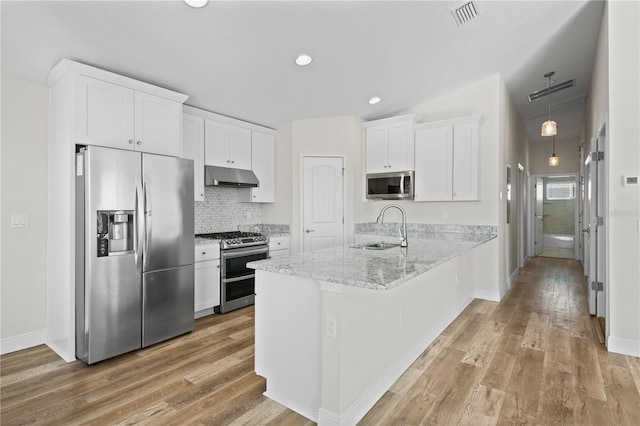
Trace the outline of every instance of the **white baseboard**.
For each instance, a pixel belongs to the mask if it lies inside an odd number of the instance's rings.
[[[505,283],[501,286],[499,294],[499,298],[495,301],[500,301],[506,294],[511,288],[517,279],[519,275],[520,269],[521,268],[517,267],[516,268]]]
[[[500,292],[496,290],[495,291],[491,290],[477,289],[474,292],[474,297],[480,299],[499,302],[501,300],[500,296]]]
[[[295,404],[291,401],[286,398],[282,397],[272,390],[268,390],[268,381],[267,384],[267,390],[262,394],[266,397],[288,408],[309,419],[321,425],[328,423],[322,423],[317,416],[320,413],[315,413],[308,410],[300,407]]]
[[[607,341],[607,349],[608,351],[617,353],[636,357],[640,357],[640,341],[620,338],[610,336]]]
[[[29,348],[43,344],[46,342],[46,329],[40,330],[24,334],[3,339],[0,342],[0,354],[4,355],[13,352]]]

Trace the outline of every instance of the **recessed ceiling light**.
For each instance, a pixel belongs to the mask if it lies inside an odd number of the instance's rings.
[[[206,6],[208,2],[208,0],[184,0],[185,3],[190,6],[196,8],[200,8]]]
[[[379,97],[373,97],[367,102],[372,105],[379,103],[381,100],[381,98]]]
[[[295,63],[300,66],[304,66],[308,65],[312,62],[312,58],[309,55],[305,54],[301,54],[296,58]]]

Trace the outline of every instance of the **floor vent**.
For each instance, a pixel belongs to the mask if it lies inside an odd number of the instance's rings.
[[[568,88],[576,86],[576,79],[574,78],[557,84],[552,85],[548,88],[542,89],[529,94],[529,103],[540,99],[550,94],[555,93]]]
[[[478,16],[479,11],[477,6],[474,1],[469,1],[450,10],[458,26],[465,24],[470,21],[474,19]]]

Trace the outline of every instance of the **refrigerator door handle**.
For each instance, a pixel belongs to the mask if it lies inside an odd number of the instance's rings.
[[[146,181],[143,183],[144,215],[144,236],[143,255],[143,259],[145,268],[149,266],[148,252],[149,242],[151,238],[152,227],[151,220],[152,211],[151,210],[151,204],[148,195],[148,185]]]
[[[144,218],[144,209],[142,193],[142,189],[139,181],[136,177],[135,188],[135,201],[134,224],[134,232],[133,247],[135,264],[139,266],[141,257],[141,246]]]

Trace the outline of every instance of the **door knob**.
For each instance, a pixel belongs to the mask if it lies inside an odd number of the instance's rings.
[[[315,232],[315,230],[310,229],[306,229],[305,232],[308,233]]]

